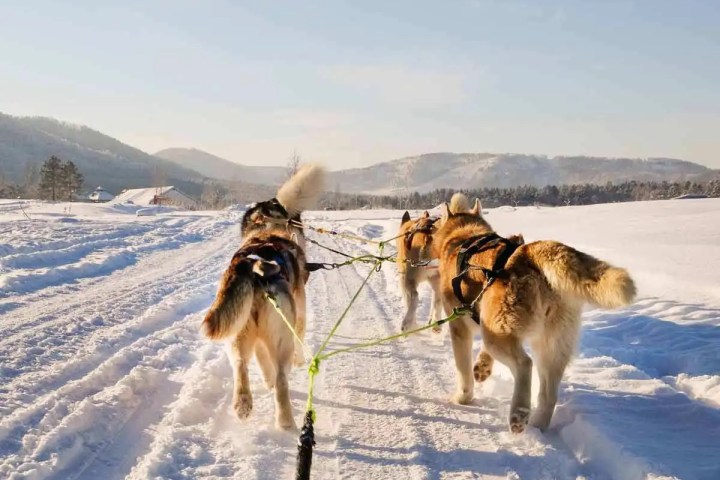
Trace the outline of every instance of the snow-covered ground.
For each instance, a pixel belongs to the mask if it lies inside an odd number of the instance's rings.
[[[720,479],[720,200],[688,200],[557,208],[489,209],[487,218],[501,234],[523,233],[527,241],[552,237],[628,268],[638,281],[641,296],[633,306],[620,311],[587,310],[579,355],[567,372],[550,432],[511,435],[505,426],[512,383],[510,373],[498,364],[491,379],[478,388],[474,406],[458,406],[447,402],[455,384],[449,337],[430,333],[326,360],[316,387],[317,441],[313,479],[620,478]],[[273,430],[273,394],[266,392],[253,369],[255,408],[249,420],[241,423],[231,414],[231,371],[221,346],[204,341],[196,333],[201,317],[212,300],[219,275],[238,244],[237,212],[158,212],[157,216],[137,217],[133,208],[109,205],[27,204],[25,218],[16,201],[0,201],[0,478],[106,479],[187,478],[292,479],[296,436]],[[387,264],[371,280],[332,344],[340,346],[397,332],[402,314],[395,267]],[[370,268],[360,265],[312,275],[309,285],[308,344],[316,349]],[[394,236],[402,213],[394,211],[310,212],[306,222],[376,238]],[[297,369],[290,380],[298,423],[304,406],[307,378],[304,369]],[[315,238],[342,251],[359,252],[373,248],[324,236]],[[312,260],[332,260],[334,255],[311,246]],[[423,298],[422,314],[428,312],[428,298]]]

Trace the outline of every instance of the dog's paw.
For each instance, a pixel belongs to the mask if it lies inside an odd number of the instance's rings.
[[[488,379],[492,373],[493,362],[493,358],[489,355],[483,352],[480,355],[477,362],[474,366],[473,370],[474,376],[476,382],[481,383]]]
[[[233,403],[233,407],[238,418],[243,419],[247,418],[250,414],[252,410],[252,395],[248,392],[246,393],[241,393],[236,396]]]
[[[518,434],[523,432],[527,427],[530,414],[530,409],[522,407],[518,407],[510,414],[509,423],[510,432]]]
[[[416,326],[415,322],[403,322],[401,325],[400,331],[404,333],[405,332],[409,331],[415,328]]]
[[[531,416],[529,422],[530,425],[544,432],[548,429],[551,421],[552,415],[552,411],[549,415],[537,409]]]
[[[474,397],[474,393],[471,391],[457,391],[451,398],[451,402],[461,405],[469,405],[472,401]]]
[[[282,415],[276,419],[276,429],[291,432],[297,432],[298,430],[292,415]]]

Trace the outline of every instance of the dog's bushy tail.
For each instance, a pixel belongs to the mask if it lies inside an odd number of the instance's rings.
[[[253,266],[250,262],[242,261],[238,262],[234,260],[224,273],[214,302],[208,311],[201,325],[201,333],[208,338],[215,340],[221,340],[235,336],[244,328],[250,318],[254,297]]]
[[[458,192],[453,195],[449,205],[449,209],[452,214],[466,213],[471,210],[470,203],[466,195],[462,193]]]
[[[562,294],[570,295],[601,307],[608,308],[618,308],[629,304],[634,300],[636,293],[636,287],[633,280],[625,269],[614,267],[605,262],[558,242],[547,241],[529,243],[526,251],[534,263],[543,273],[552,288]]]
[[[288,180],[281,186],[277,193],[276,197],[292,217],[304,211],[314,208],[319,197],[323,193],[325,182],[325,170],[321,166],[313,164],[305,164]]]

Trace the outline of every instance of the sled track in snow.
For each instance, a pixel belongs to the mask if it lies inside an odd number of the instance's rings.
[[[150,242],[164,228],[179,241],[172,249],[149,248],[134,260],[102,275],[75,278],[0,299],[0,357],[0,477],[23,479],[205,478],[292,479],[297,436],[273,430],[273,394],[264,390],[257,367],[250,368],[255,408],[247,421],[238,421],[231,412],[232,375],[222,346],[201,339],[196,330],[214,294],[219,276],[237,244],[237,229],[228,222],[191,218],[152,221],[150,230],[136,225],[127,229],[98,226],[89,245],[84,246],[74,223],[59,226],[67,237],[56,239],[58,228],[40,229],[38,245],[17,244],[0,251],[6,269],[36,269],[42,261],[71,265],[96,252]],[[532,429],[520,436],[509,434],[506,423],[513,378],[497,363],[492,377],[476,389],[476,401],[467,407],[448,402],[456,382],[447,325],[441,335],[425,332],[409,338],[324,360],[316,385],[317,424],[313,479],[454,479],[489,478],[557,479],[718,478],[720,471],[714,456],[720,439],[720,410],[715,402],[720,364],[716,346],[720,338],[720,312],[711,306],[684,304],[657,298],[641,298],[633,307],[616,312],[586,311],[580,351],[565,375],[552,428],[545,435]],[[398,331],[403,309],[394,265],[387,264],[372,277],[331,344],[332,349],[391,334]],[[370,269],[370,265],[358,264],[338,270],[314,272],[308,285],[308,345],[316,350]],[[303,367],[292,372],[290,386],[296,421],[301,420],[307,391],[307,373]],[[342,223],[382,237],[393,234],[396,220],[377,219]],[[310,232],[311,236],[341,251],[375,253],[375,248]],[[335,255],[312,246],[308,256],[312,261],[336,261]],[[423,286],[419,322],[427,319],[429,288]],[[315,218],[317,226],[337,227],[337,223]],[[38,226],[27,222],[22,228],[29,236]]]

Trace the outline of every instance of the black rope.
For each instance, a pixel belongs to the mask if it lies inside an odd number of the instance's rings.
[[[315,444],[313,421],[313,413],[309,410],[305,415],[305,420],[298,439],[298,452],[296,464],[296,480],[310,480],[310,476],[312,464],[312,458],[313,448]]]
[[[311,243],[319,247],[348,258],[353,258],[353,256],[332,248],[322,244],[306,236],[306,240]]]

